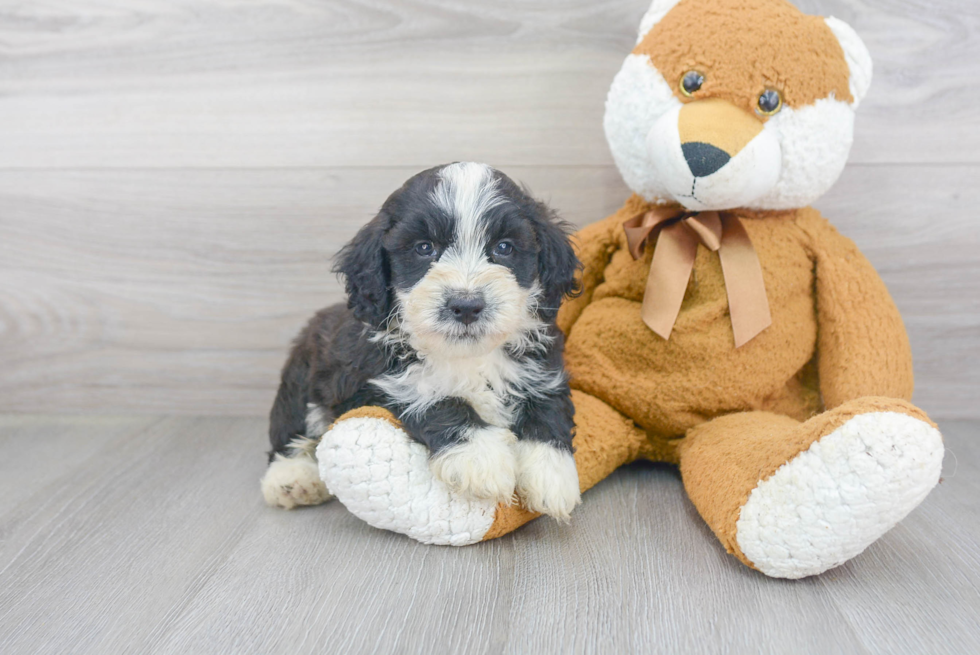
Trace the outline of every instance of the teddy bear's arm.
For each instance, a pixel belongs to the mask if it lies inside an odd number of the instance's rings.
[[[810,210],[800,223],[809,236],[815,264],[818,331],[818,369],[823,400],[828,409],[836,407],[849,400],[865,396],[884,396],[909,400],[913,390],[911,349],[901,316],[884,283],[870,263],[851,240],[841,235],[816,210]]]
[[[576,232],[572,238],[576,254],[582,265],[578,277],[580,293],[574,297],[566,298],[559,311],[557,318],[557,326],[567,335],[586,306],[590,304],[594,290],[603,281],[605,269],[611,255],[616,248],[618,232],[622,230],[622,223],[627,219],[622,217],[620,211],[605,219],[587,226]]]

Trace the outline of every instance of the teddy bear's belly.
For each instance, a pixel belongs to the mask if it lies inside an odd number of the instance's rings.
[[[639,301],[610,295],[592,302],[583,312],[569,334],[565,354],[572,387],[600,398],[652,433],[668,437],[683,435],[689,428],[721,414],[746,410],[766,410],[789,415],[802,420],[821,408],[812,358],[815,350],[816,328],[812,298],[809,293],[793,293],[790,298],[769,299],[774,323],[748,343],[735,350],[726,298],[708,298],[692,304],[688,297],[668,341],[660,338],[642,322]]]

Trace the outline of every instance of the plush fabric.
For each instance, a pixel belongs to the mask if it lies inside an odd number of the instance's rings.
[[[321,440],[316,451],[320,475],[331,492],[353,513],[373,527],[403,533],[425,544],[462,546],[474,543],[482,539],[496,519],[496,503],[489,500],[466,497],[452,493],[446,485],[432,476],[428,468],[428,452],[425,446],[407,438],[392,415],[379,407],[351,411],[341,417]]]
[[[773,320],[772,326],[741,348],[735,349],[723,276],[717,255],[700,246],[683,305],[669,340],[657,336],[642,322],[639,311],[652,255],[649,248],[641,260],[634,260],[627,250],[622,221],[649,206],[635,196],[618,213],[576,235],[584,265],[583,295],[566,303],[559,314],[559,325],[566,333],[566,365],[571,374],[573,387],[598,397],[659,438],[677,437],[710,418],[735,411],[756,410],[774,411],[802,421],[821,409],[821,398],[831,408],[850,398],[872,395],[910,399],[912,391],[911,353],[901,318],[880,278],[850,240],[843,237],[813,209],[777,213],[743,212],[739,214],[759,257]]]
[[[832,95],[841,100],[852,102],[848,67],[842,47],[832,31],[821,17],[805,15],[785,0],[714,0],[710,2],[682,0],[653,27],[633,50],[634,54],[647,55],[666,80],[676,86],[684,74],[692,70],[706,73],[703,90],[707,95],[726,99],[750,113],[755,112],[757,95],[769,85],[782,91],[784,103],[793,108],[805,106]]]

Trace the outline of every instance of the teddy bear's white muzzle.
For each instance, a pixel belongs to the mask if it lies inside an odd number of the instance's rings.
[[[781,170],[781,149],[774,130],[764,128],[743,148],[732,157],[710,142],[696,142],[682,143],[678,122],[682,106],[677,106],[668,111],[657,120],[647,136],[646,143],[651,163],[659,179],[674,201],[691,210],[724,210],[748,206],[768,193],[778,182]]]

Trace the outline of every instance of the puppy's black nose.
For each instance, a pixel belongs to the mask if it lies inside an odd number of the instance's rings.
[[[696,177],[706,177],[717,171],[730,161],[731,157],[723,150],[710,144],[701,142],[690,142],[682,144],[682,152],[692,173]]]
[[[458,296],[449,299],[447,302],[447,307],[455,320],[465,325],[469,325],[478,320],[485,307],[485,303],[482,297],[478,296]]]

